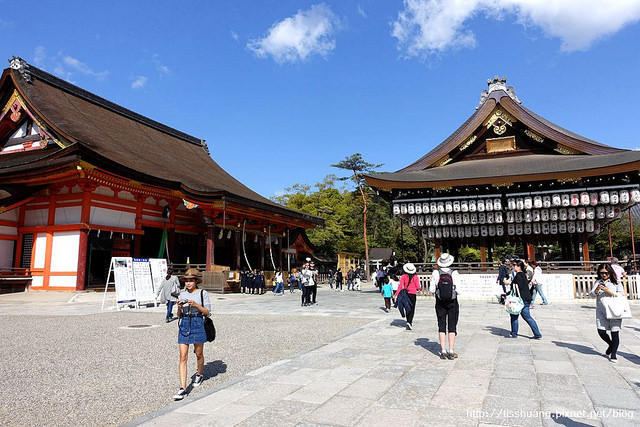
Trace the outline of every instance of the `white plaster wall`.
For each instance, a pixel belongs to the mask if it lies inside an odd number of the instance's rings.
[[[76,288],[77,280],[76,276],[49,276],[49,287],[71,287]]]
[[[32,276],[32,280],[31,287],[33,288],[42,287],[43,285],[43,277],[41,276]]]
[[[42,226],[47,225],[48,217],[48,209],[39,209],[35,210],[27,210],[25,213],[25,221],[24,226]]]
[[[94,192],[94,194],[98,194],[107,196],[112,197],[113,197],[115,193],[114,192],[113,190],[107,187],[103,186],[99,186]]]
[[[77,271],[79,248],[79,232],[75,231],[73,232],[59,232],[54,234],[53,239],[52,251],[51,268],[51,272],[73,272]]]
[[[0,220],[13,221],[17,221],[18,219],[18,209],[14,209],[10,210],[0,214]]]
[[[15,243],[13,240],[0,240],[0,268],[12,268],[13,255]]]
[[[56,208],[55,217],[55,224],[60,225],[79,224],[81,221],[81,214],[82,206],[73,206],[75,207],[70,207]]]
[[[0,226],[0,235],[17,236],[17,227]]]
[[[33,268],[44,268],[45,261],[46,243],[46,233],[39,233],[35,238],[35,252],[33,255]]]
[[[92,207],[90,215],[90,223],[96,225],[101,225],[134,229],[135,227],[135,213],[124,212],[97,207]]]

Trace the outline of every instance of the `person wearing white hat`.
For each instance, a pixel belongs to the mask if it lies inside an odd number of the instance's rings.
[[[406,313],[406,330],[412,330],[412,324],[415,311],[417,292],[421,290],[421,287],[418,276],[416,274],[416,268],[413,263],[406,263],[403,267],[404,274],[401,277],[394,299],[397,299],[401,314],[403,314],[403,308]]]
[[[459,314],[459,306],[457,298],[458,292],[456,288],[460,280],[458,272],[450,268],[454,261],[454,257],[447,253],[442,253],[436,262],[438,268],[433,271],[431,278],[429,289],[431,293],[435,294],[436,298],[435,308],[438,325],[439,339],[441,346],[441,351],[440,358],[452,360],[458,357],[454,350],[455,340],[457,333],[457,326]],[[447,332],[449,341],[448,352],[446,345]]]

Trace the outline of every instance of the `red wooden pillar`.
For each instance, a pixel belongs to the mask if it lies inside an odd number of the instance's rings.
[[[589,254],[588,237],[586,234],[582,234],[584,235],[581,235],[581,244],[583,260],[585,262],[589,262],[590,260]]]
[[[481,268],[483,271],[486,270],[486,264],[487,260],[486,251],[486,240],[485,238],[481,238],[480,243],[480,254],[482,267]]]
[[[436,260],[440,257],[441,249],[439,240],[436,240],[434,243],[434,248],[435,256]]]
[[[88,236],[89,230],[86,228],[81,228],[79,235],[79,247],[78,262],[76,276],[76,290],[86,290],[86,285],[88,250]],[[97,187],[96,184],[88,180],[79,180],[79,186],[83,192],[82,197],[81,217],[80,222],[82,227],[88,227],[90,222],[91,194]]]
[[[527,242],[526,246],[527,258],[529,260],[535,260],[535,244],[531,242]]]
[[[215,229],[214,225],[208,225],[207,228],[206,256],[206,271],[212,271],[212,267],[215,263],[214,255],[215,243],[214,245],[215,233]]]
[[[136,230],[142,230],[143,217],[142,219],[143,203],[145,199],[146,201],[147,196],[140,194],[136,194],[135,197],[137,203],[136,206],[136,213],[135,226]],[[134,237],[134,250],[133,257],[139,258],[141,255],[141,244],[142,234],[136,234]]]

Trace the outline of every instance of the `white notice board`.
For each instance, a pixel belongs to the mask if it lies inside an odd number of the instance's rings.
[[[159,288],[163,280],[166,276],[167,272],[167,259],[149,259],[149,262],[153,284],[153,289],[154,295],[157,294]]]
[[[116,296],[116,300],[117,304],[122,304],[136,301],[136,295],[133,271],[132,258],[128,257],[114,257],[111,264],[113,271],[113,275],[115,284]]]
[[[137,301],[155,301],[155,297],[149,259],[145,258],[133,258],[133,271]]]

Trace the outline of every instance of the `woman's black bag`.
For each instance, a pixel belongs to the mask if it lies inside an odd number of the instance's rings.
[[[216,330],[214,324],[212,320],[209,316],[204,316],[204,327],[206,334],[207,340],[208,342],[212,342],[215,340],[216,336]],[[204,305],[203,296],[203,292],[201,289],[201,305],[205,306]]]

